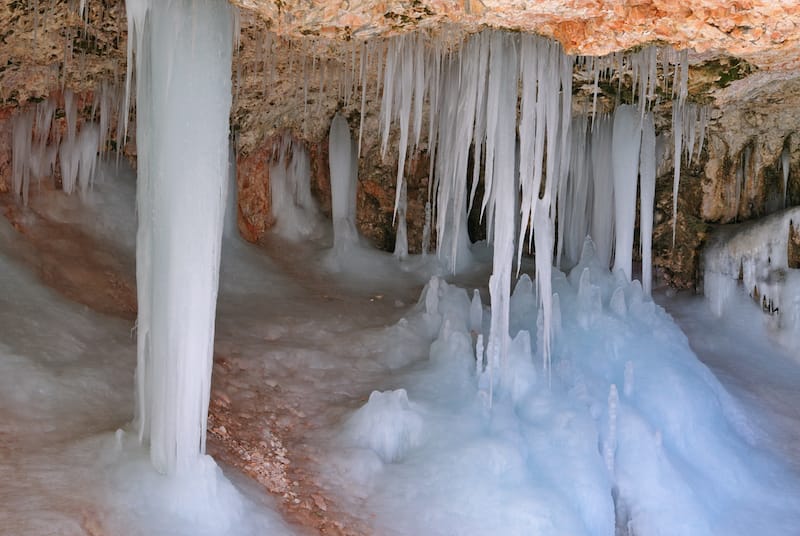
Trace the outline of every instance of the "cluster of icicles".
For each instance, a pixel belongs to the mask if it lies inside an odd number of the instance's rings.
[[[78,98],[69,89],[63,92],[63,108],[58,107],[59,101],[54,97],[44,100],[16,115],[12,121],[12,190],[27,204],[31,181],[53,176],[58,166],[64,192],[71,193],[76,190],[84,194],[91,188],[98,158],[107,153],[112,126],[115,122],[121,127],[122,123],[115,120],[120,110],[121,96],[114,86],[104,83],[94,96],[89,117],[79,122],[78,111]],[[65,132],[60,126],[57,112],[62,111],[66,124]],[[121,139],[123,134],[118,130],[116,138]]]
[[[504,364],[508,346],[509,303],[515,262],[518,272],[524,250],[534,249],[543,368],[549,371],[554,299],[550,283],[552,265],[568,268],[577,262],[586,235],[594,237],[601,260],[631,279],[637,196],[639,190],[643,288],[650,293],[652,274],[651,249],[655,179],[665,143],[657,140],[652,109],[658,99],[658,89],[673,96],[673,161],[690,160],[702,151],[707,117],[706,109],[687,102],[688,53],[649,47],[631,54],[619,53],[600,58],[579,58],[565,54],[557,42],[535,36],[485,30],[468,38],[456,53],[422,33],[404,35],[389,40],[385,57],[381,111],[382,153],[386,154],[392,128],[398,129],[398,154],[396,216],[404,216],[404,167],[407,154],[419,147],[424,126],[427,130],[427,149],[431,158],[429,201],[437,234],[437,252],[457,269],[466,234],[466,215],[476,203],[486,224],[488,240],[493,246],[493,272],[489,284],[492,308],[490,337],[478,360],[487,373]],[[600,79],[631,77],[633,93],[630,105],[618,102],[611,116],[596,110]],[[573,78],[577,70],[579,77],[593,81],[593,97],[582,112],[573,111]],[[680,165],[675,165],[674,200],[680,183]],[[483,198],[477,199],[479,179],[484,180]]]

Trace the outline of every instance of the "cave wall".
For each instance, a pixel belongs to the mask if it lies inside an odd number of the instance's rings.
[[[757,217],[775,209],[782,150],[788,146],[791,158],[788,202],[800,203],[800,136],[794,133],[800,119],[800,48],[800,6],[767,2],[647,2],[561,1],[556,11],[547,3],[414,1],[406,2],[350,1],[346,9],[337,2],[272,2],[235,0],[240,7],[240,42],[234,58],[234,98],[231,121],[236,145],[240,232],[254,243],[263,238],[271,226],[268,170],[276,142],[285,132],[306,145],[311,156],[312,189],[324,214],[330,214],[330,189],[327,161],[327,132],[332,115],[338,111],[347,118],[355,141],[361,136],[357,206],[358,229],[377,246],[391,251],[396,236],[392,222],[397,162],[396,131],[391,133],[386,156],[381,154],[379,132],[381,82],[375,57],[383,51],[384,37],[419,28],[435,39],[455,47],[465,34],[487,25],[536,32],[558,38],[571,53],[600,54],[653,42],[692,47],[688,100],[709,106],[711,114],[705,148],[698,161],[683,164],[676,245],[672,244],[671,200],[672,157],[668,150],[658,176],[654,236],[655,264],[664,279],[676,286],[692,286],[696,280],[697,255],[710,225]],[[20,110],[69,88],[88,103],[102,81],[123,89],[126,69],[126,22],[122,0],[88,0],[83,19],[76,0],[46,2],[0,1],[0,137],[0,193],[9,191],[11,120]],[[423,139],[407,164],[409,245],[411,252],[419,252],[428,186],[427,140]],[[671,106],[667,99],[656,111],[658,131],[669,130]],[[617,97],[613,84],[606,85],[600,96],[600,107],[610,108]],[[135,123],[131,125],[124,153],[135,160]],[[362,126],[361,72],[363,55],[366,84]],[[733,199],[737,180],[741,182],[742,200]],[[90,113],[85,105],[79,108],[84,121]],[[576,99],[587,89],[577,82]]]

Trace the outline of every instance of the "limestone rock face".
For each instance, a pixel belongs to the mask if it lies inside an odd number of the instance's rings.
[[[438,28],[444,25],[455,25],[460,31],[472,31],[485,26],[542,34],[560,41],[569,54],[600,55],[658,41],[679,49],[690,48],[700,53],[710,52],[740,57],[761,68],[788,70],[800,66],[800,4],[791,0],[543,0],[534,1],[492,0],[413,0],[397,1],[375,0],[233,0],[241,8],[256,12],[280,35],[298,36],[311,35],[344,39],[360,39],[418,28]]]
[[[800,124],[800,78],[765,76],[759,73],[751,77],[770,81],[755,84],[747,80],[718,92],[717,100],[720,104],[720,111],[709,135],[708,158],[705,167],[701,215],[705,220],[724,223],[761,216],[784,207],[783,165],[782,156],[785,151],[788,156],[789,172],[785,205],[790,206],[800,203],[800,140],[795,132]]]

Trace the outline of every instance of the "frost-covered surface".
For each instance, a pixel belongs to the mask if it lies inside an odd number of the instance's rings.
[[[791,225],[795,230],[800,229],[800,207],[794,207],[752,222],[721,227],[704,252],[704,292],[710,303],[712,311],[718,316],[723,314],[737,293],[748,293],[769,316],[768,322],[788,347],[800,344],[800,270],[789,267],[788,249]]]
[[[505,381],[475,376],[475,333],[470,333],[470,299],[464,290],[435,279],[425,289],[419,304],[395,328],[416,332],[419,361],[383,384],[394,392],[374,393],[366,404],[344,420],[339,432],[332,436],[326,471],[332,486],[351,495],[353,507],[376,514],[376,525],[382,534],[611,534],[620,526],[623,534],[751,534],[757,530],[789,535],[800,520],[800,478],[757,445],[758,438],[740,407],[690,349],[686,337],[664,311],[645,296],[638,281],[630,284],[622,273],[614,277],[594,258],[590,245],[568,277],[554,271],[553,287],[559,298],[552,378],[542,374],[536,303],[532,284],[523,277],[511,300],[512,326],[508,365],[494,372],[505,377]],[[488,410],[488,381],[495,381],[494,404]],[[387,335],[386,348],[410,343]],[[485,313],[481,333],[486,337],[489,317]]]

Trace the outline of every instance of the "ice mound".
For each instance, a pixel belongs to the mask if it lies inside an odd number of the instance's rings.
[[[380,392],[376,390],[372,392],[367,403],[353,414],[348,420],[345,426],[344,439],[349,444],[374,451],[384,463],[394,463],[400,461],[410,449],[419,445],[422,437],[423,427],[423,420],[419,413],[409,401],[407,393],[403,388],[393,391]]]

